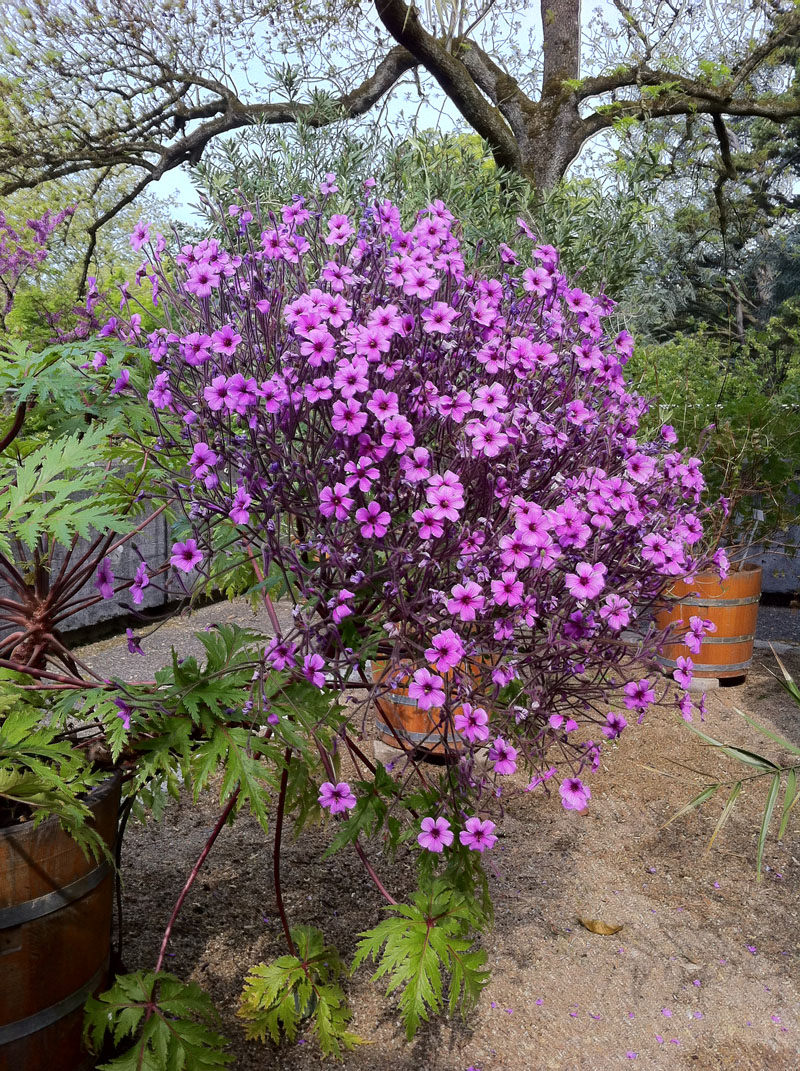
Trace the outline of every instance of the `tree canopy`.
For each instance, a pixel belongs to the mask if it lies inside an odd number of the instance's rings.
[[[613,8],[582,19],[580,0],[427,0],[420,9],[401,0],[329,0],[315,7],[265,0],[158,0],[147,8],[131,0],[8,0],[0,40],[0,195],[80,172],[127,168],[137,176],[123,197],[98,218],[99,226],[154,181],[182,163],[197,163],[210,141],[254,123],[321,125],[366,114],[409,87],[423,96],[434,88],[489,145],[497,162],[541,189],[554,186],[589,140],[614,128],[649,120],[687,121],[710,133],[717,149],[715,174],[723,180],[734,173],[729,122],[753,116],[772,131],[800,116],[800,95],[795,86],[794,51],[800,30],[800,10],[783,0],[760,0],[748,7],[732,0],[613,0]]]

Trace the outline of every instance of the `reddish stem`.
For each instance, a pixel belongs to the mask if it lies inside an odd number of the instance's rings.
[[[228,801],[194,866],[176,902],[164,933],[155,970],[156,974],[160,972],[174,925],[184,902],[199,872],[215,841],[225,824],[233,809],[239,796],[240,787],[238,786]]]
[[[280,849],[289,771],[292,749],[287,747],[284,756],[284,769],[282,773],[275,822],[275,831],[273,851],[273,873],[277,905],[288,949],[292,955],[297,956],[296,948],[292,938],[283,900],[280,879]]]

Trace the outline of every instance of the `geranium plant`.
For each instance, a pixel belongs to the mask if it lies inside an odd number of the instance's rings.
[[[281,894],[280,847],[286,821],[331,814],[331,852],[353,846],[390,916],[361,937],[355,963],[372,958],[398,998],[409,1036],[429,1014],[475,1001],[487,977],[476,934],[491,917],[482,857],[493,849],[506,801],[519,792],[554,793],[569,811],[586,808],[602,750],[665,693],[652,660],[663,637],[649,624],[632,643],[625,629],[645,620],[667,582],[703,567],[694,550],[703,535],[700,462],[676,450],[670,428],[644,443],[636,435],[648,402],[627,389],[623,372],[633,339],[613,328],[614,301],[588,294],[561,274],[556,249],[539,244],[522,219],[516,238],[498,249],[496,276],[473,275],[451,213],[438,201],[404,227],[398,207],[367,192],[358,217],[330,210],[337,182],[328,175],[315,202],[298,197],[277,215],[233,204],[220,213],[220,234],[166,257],[164,241],[142,224],[133,239],[147,256],[138,277],[152,282],[162,320],[131,355],[131,367],[152,360],[148,400],[158,427],[156,458],[171,496],[181,505],[192,531],[175,546],[171,564],[184,576],[205,583],[220,532],[250,555],[275,633],[258,654],[260,669],[248,706],[267,727],[265,811],[271,810],[275,891],[289,955],[250,972],[240,1010],[253,1037],[293,1035],[304,1015],[312,1016],[323,1050],[336,1053],[352,1043],[336,957],[322,937],[291,926]],[[398,736],[398,758],[387,769],[370,758],[363,739],[371,709],[401,680],[435,724],[431,736],[445,742],[446,762],[434,769]],[[401,849],[417,852],[420,888],[409,904],[396,902],[390,872],[380,875],[364,841],[380,846],[386,863]],[[122,982],[93,1009],[93,1034],[135,1032]],[[292,602],[292,625],[282,626],[271,599],[279,594]],[[131,340],[130,326],[116,315],[107,330]],[[208,768],[229,761],[220,747],[208,753]],[[343,752],[355,771],[346,781],[339,774]]]

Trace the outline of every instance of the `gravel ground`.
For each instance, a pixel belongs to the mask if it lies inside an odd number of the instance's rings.
[[[496,924],[483,940],[493,974],[479,1005],[466,1021],[444,1018],[422,1029],[413,1044],[405,1043],[393,1002],[363,967],[347,983],[357,1033],[371,1042],[345,1058],[346,1071],[605,1071],[633,1065],[657,1071],[672,1069],[794,1071],[800,1066],[800,955],[798,906],[800,813],[792,822],[783,846],[769,840],[765,881],[756,883],[753,856],[764,787],[745,794],[712,853],[703,854],[721,806],[712,804],[664,829],[663,824],[703,783],[684,767],[706,770],[714,759],[671,713],[657,711],[605,753],[603,767],[592,781],[593,799],[584,817],[564,812],[554,800],[526,795],[509,807],[490,869]],[[312,1037],[279,1047],[246,1042],[234,1013],[247,967],[282,953],[268,848],[256,824],[243,817],[221,835],[180,917],[170,947],[170,969],[207,987],[220,1010],[239,1071],[308,1071],[323,1064]],[[126,898],[124,959],[128,968],[151,967],[172,905],[219,811],[215,800],[206,796],[197,807],[174,804],[161,824],[129,828],[123,860]],[[380,920],[381,903],[351,852],[322,860],[329,833],[321,828],[287,843],[283,867],[291,921],[315,923],[349,957],[356,933]],[[761,651],[745,686],[708,693],[707,731],[730,742],[762,749],[734,708],[742,708],[800,742],[800,713],[770,675],[771,654]],[[172,622],[145,644],[146,657],[133,659],[142,678],[163,661],[172,641],[188,654],[187,631],[215,621],[247,619],[241,607],[224,605],[201,610],[190,622]],[[124,640],[103,642],[85,653],[107,674],[131,672]],[[413,885],[412,849],[387,874],[393,892],[400,897]],[[598,936],[580,927],[578,915],[623,926],[615,936]],[[800,680],[800,652],[781,656]],[[374,862],[381,871],[380,852],[370,847]]]

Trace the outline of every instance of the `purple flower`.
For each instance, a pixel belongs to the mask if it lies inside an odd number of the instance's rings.
[[[501,737],[497,737],[489,750],[488,756],[490,760],[494,762],[494,769],[497,774],[502,775],[509,775],[515,773],[517,766],[517,750]]]
[[[150,239],[149,225],[140,220],[136,225],[129,239],[131,247],[135,251],[139,251]]]
[[[149,586],[150,581],[147,570],[147,566],[145,562],[140,562],[130,589],[131,590],[132,600],[135,605],[140,605],[143,600],[143,592],[145,587]]]
[[[450,827],[450,822],[444,817],[436,818],[426,817],[421,820],[421,831],[417,838],[419,845],[431,852],[441,853],[444,847],[448,847],[453,843],[454,835]]]
[[[115,698],[114,702],[118,709],[117,715],[122,721],[125,729],[129,731],[131,721],[132,709],[125,701]]]
[[[463,621],[475,621],[477,614],[483,610],[485,602],[481,587],[473,581],[469,581],[465,584],[456,584],[451,590],[451,597],[448,601],[447,608],[450,613],[456,615]]]
[[[349,784],[345,782],[334,784],[330,782],[325,782],[320,787],[318,799],[322,808],[329,809],[332,814],[340,813],[355,807],[357,802]]]
[[[585,809],[591,796],[590,789],[578,778],[566,778],[560,786],[559,791],[562,800],[562,804],[565,809],[581,811]]]
[[[356,511],[356,519],[361,525],[360,532],[364,538],[381,538],[386,535],[391,519],[390,514],[382,508],[378,502],[372,501]]]
[[[202,551],[198,547],[195,539],[190,538],[185,541],[173,544],[170,563],[174,567],[185,572],[190,572],[202,561],[204,556]]]
[[[648,679],[644,679],[637,682],[629,682],[625,684],[623,689],[625,697],[623,702],[628,709],[643,711],[649,705],[655,702],[655,693]]]
[[[577,599],[595,599],[605,587],[605,576],[608,568],[602,563],[593,564],[585,562],[581,562],[576,565],[575,572],[566,574],[565,583],[568,591]]]
[[[109,560],[107,558],[102,560],[97,569],[95,580],[95,587],[100,593],[103,599],[109,599],[113,597],[114,593],[114,577]]]
[[[325,665],[324,660],[320,655],[316,653],[304,655],[303,666],[303,671],[306,679],[316,687],[321,688],[325,687],[325,677],[322,671]]]
[[[423,667],[414,672],[413,677],[408,686],[408,692],[409,698],[416,699],[419,709],[426,710],[441,706],[445,701],[445,696],[442,677],[431,673],[428,669]]]
[[[117,379],[116,379],[110,392],[110,397],[118,394],[126,388],[130,379],[130,371],[124,367]]]
[[[489,716],[486,710],[480,707],[474,707],[469,703],[464,703],[459,712],[454,715],[454,728],[465,739],[471,743],[488,740],[489,736]]]
[[[498,837],[494,836],[495,823],[489,820],[482,821],[476,815],[466,820],[464,830],[459,832],[459,841],[470,850],[482,852],[493,847]]]
[[[464,656],[464,647],[460,638],[452,629],[448,628],[432,636],[431,641],[431,647],[425,650],[425,658],[441,673],[446,673],[455,668]]]
[[[627,721],[622,714],[614,712],[609,712],[606,717],[607,724],[600,730],[605,737],[610,740],[617,739],[627,725]]]
[[[352,508],[354,501],[349,495],[349,489],[345,483],[337,483],[333,488],[325,487],[320,491],[319,502],[319,510],[322,516],[328,518],[333,517],[339,521],[344,521]]]
[[[273,637],[265,649],[264,656],[265,660],[276,669],[280,671],[293,668],[295,664],[296,646],[283,640],[279,637]]]
[[[677,666],[673,673],[674,680],[685,688],[689,688],[692,680],[693,660],[689,657],[678,656],[677,661]]]
[[[128,628],[126,630],[127,644],[129,653],[134,654],[138,654],[144,656],[144,650],[141,648],[140,637],[134,634],[132,629]]]

